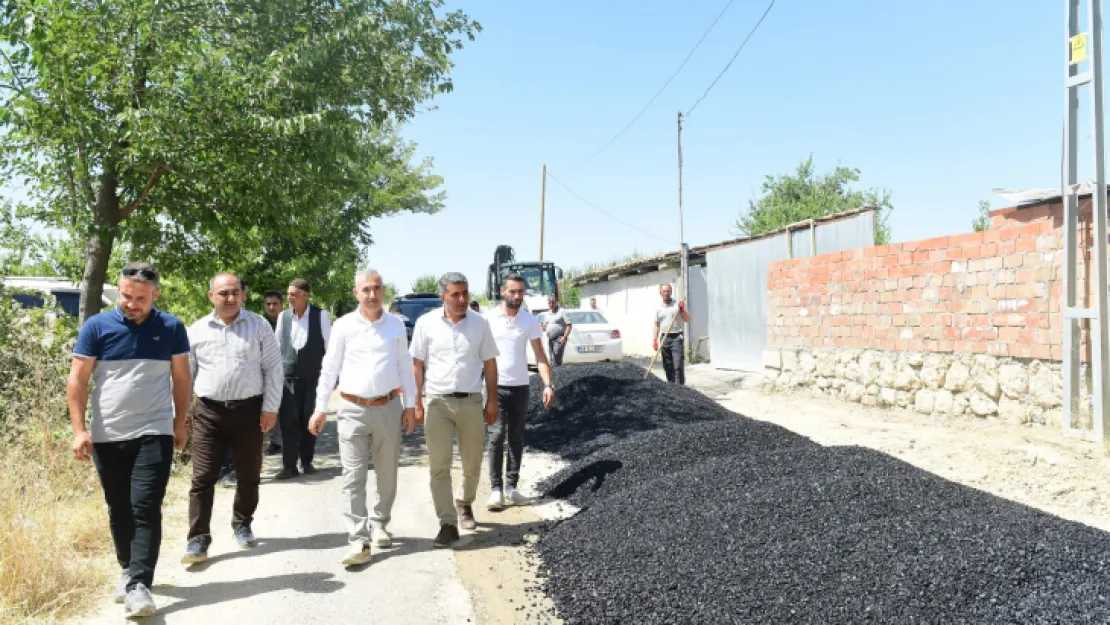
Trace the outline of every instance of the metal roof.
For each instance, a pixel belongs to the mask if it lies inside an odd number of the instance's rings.
[[[681,262],[681,251],[673,251],[659,254],[618,265],[603,268],[566,279],[569,286],[575,286],[587,283],[619,278],[624,276],[648,273],[679,266]],[[837,221],[869,212],[878,212],[878,207],[862,207],[857,209],[798,222],[777,230],[754,236],[738,238],[690,248],[688,262],[692,266],[705,264],[705,257],[708,252],[779,235],[808,227],[812,224],[816,224]]]

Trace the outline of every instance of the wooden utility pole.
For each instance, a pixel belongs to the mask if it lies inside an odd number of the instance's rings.
[[[542,169],[541,192],[540,219],[539,259],[541,262],[544,258],[544,237],[545,215],[546,180],[546,164],[544,164]]]

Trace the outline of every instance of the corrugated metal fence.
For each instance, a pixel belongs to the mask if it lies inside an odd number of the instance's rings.
[[[758,370],[762,368],[763,352],[767,343],[766,312],[767,266],[775,261],[812,256],[815,245],[817,255],[833,252],[872,246],[874,242],[876,211],[867,211],[838,219],[801,226],[793,230],[711,251],[707,255],[707,281],[709,353],[715,366]]]

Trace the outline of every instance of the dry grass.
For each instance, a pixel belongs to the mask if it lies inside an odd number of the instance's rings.
[[[0,518],[4,519],[4,531],[0,536],[0,622],[55,622],[79,611],[102,595],[115,567],[102,497],[92,466],[72,460],[68,442],[47,439],[36,446],[14,446],[0,452],[0,471],[4,477],[0,484]]]
[[[0,292],[0,623],[50,623],[72,616],[102,596],[116,569],[103,498],[93,466],[72,459],[64,384],[75,332],[73,321],[43,310],[22,311]]]

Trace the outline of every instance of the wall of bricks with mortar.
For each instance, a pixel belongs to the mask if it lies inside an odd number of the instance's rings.
[[[935,353],[985,354],[998,357],[1049,360],[1062,359],[1063,230],[1060,204],[1049,204],[1027,209],[1007,209],[993,213],[992,229],[987,231],[848,251],[774,263],[768,268],[768,349],[836,348]],[[1088,208],[1080,229],[1079,293],[1085,293],[1089,283],[1090,212]],[[1080,333],[1086,348],[1086,329]]]

